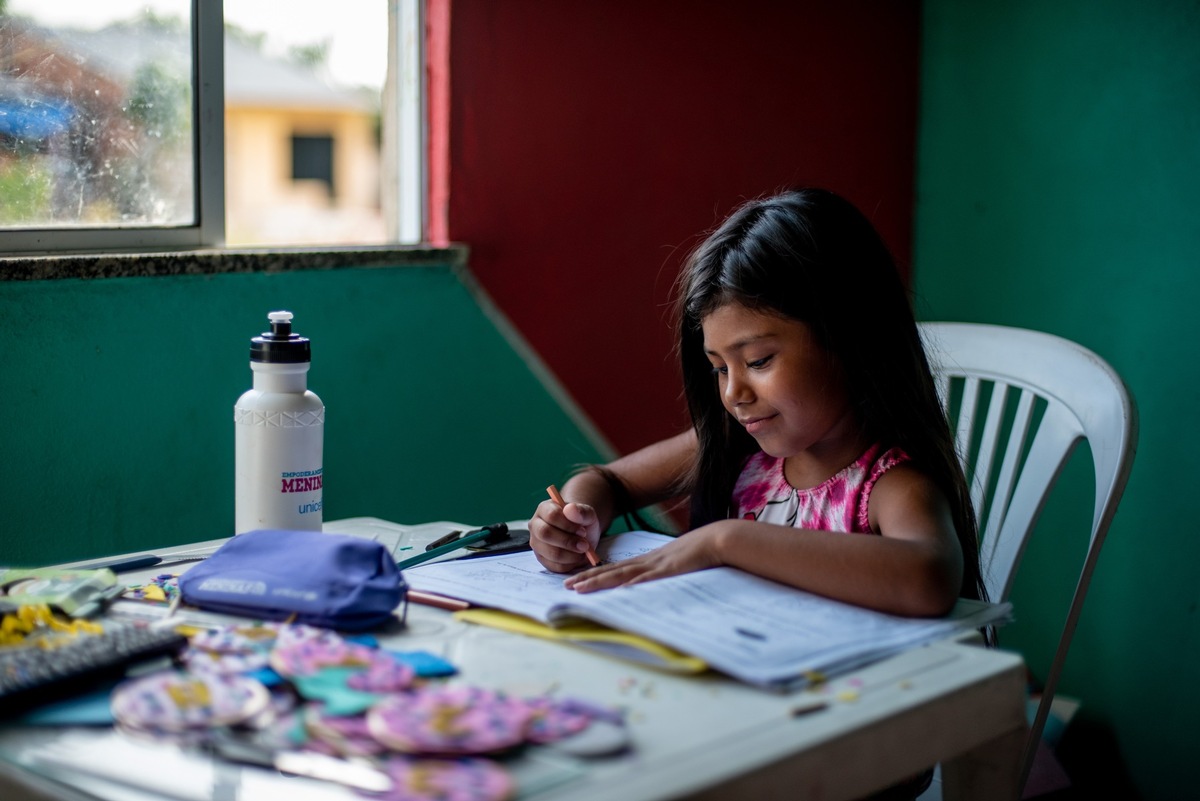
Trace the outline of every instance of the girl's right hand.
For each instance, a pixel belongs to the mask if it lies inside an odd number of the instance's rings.
[[[534,516],[529,520],[530,544],[539,562],[546,568],[554,572],[565,573],[589,565],[585,555],[589,546],[595,548],[600,541],[601,532],[598,515],[594,507],[588,504],[569,502],[563,507],[548,499],[538,506]]]

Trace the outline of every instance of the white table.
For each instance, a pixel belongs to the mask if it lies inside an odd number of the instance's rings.
[[[426,650],[447,658],[461,671],[451,681],[531,696],[549,692],[579,697],[626,710],[632,747],[620,755],[586,760],[537,751],[516,765],[521,797],[583,801],[674,799],[855,799],[941,761],[944,798],[1016,800],[1018,765],[1026,732],[1024,666],[1018,655],[950,641],[918,648],[827,683],[822,688],[777,696],[715,675],[677,676],[604,657],[574,647],[463,623],[441,609],[410,604],[407,629],[382,641],[399,650]],[[356,797],[336,786],[282,777],[272,771],[214,763],[210,758],[137,743],[109,730],[39,730],[0,726],[0,798],[138,801],[176,797],[208,800],[339,799]],[[70,771],[36,757],[56,748],[72,753]],[[153,568],[123,576],[130,584],[163,571]],[[109,770],[120,782],[97,778]],[[60,782],[45,783],[47,774],[57,774]],[[437,534],[421,530],[427,541]]]

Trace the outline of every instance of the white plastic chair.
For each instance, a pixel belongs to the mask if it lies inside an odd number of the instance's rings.
[[[1134,457],[1139,430],[1135,402],[1117,373],[1095,353],[1075,343],[1047,333],[985,324],[933,322],[919,324],[942,399],[948,408],[979,521],[981,560],[985,585],[992,601],[1007,601],[1024,548],[1048,496],[1072,451],[1082,438],[1088,440],[1094,463],[1096,494],[1088,548],[1029,735],[1022,762],[1021,785],[1027,780],[1096,561],[1127,481]]]

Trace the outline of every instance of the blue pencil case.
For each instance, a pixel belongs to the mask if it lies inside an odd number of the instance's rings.
[[[182,601],[205,610],[266,620],[287,620],[341,630],[358,631],[378,626],[397,616],[403,621],[407,586],[391,555],[381,543],[356,537],[323,532],[264,529],[242,533],[232,538],[205,560],[181,575],[179,584]]]

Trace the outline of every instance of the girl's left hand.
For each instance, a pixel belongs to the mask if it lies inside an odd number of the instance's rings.
[[[675,575],[718,566],[722,563],[715,548],[716,532],[710,525],[687,533],[651,552],[616,563],[601,565],[571,576],[564,581],[564,586],[582,593],[622,586],[631,585]]]

